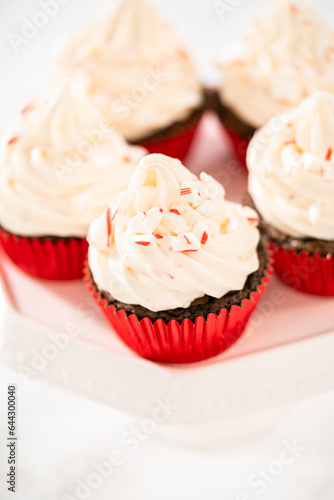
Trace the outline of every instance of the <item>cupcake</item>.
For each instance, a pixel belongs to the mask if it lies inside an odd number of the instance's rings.
[[[223,351],[239,338],[268,281],[268,255],[257,228],[258,216],[254,210],[225,200],[224,188],[209,175],[202,173],[199,178],[187,170],[180,161],[160,154],[144,156],[130,181],[128,190],[122,193],[116,202],[111,204],[105,213],[91,224],[88,235],[89,248],[86,281],[91,292],[114,329],[127,345],[141,356],[151,360],[170,363],[185,363],[203,360],[216,355]]]
[[[261,225],[264,232],[270,240],[274,250],[275,270],[284,283],[298,290],[312,294],[334,296],[334,142],[334,95],[320,91],[308,97],[294,110],[281,115],[281,126],[279,130],[274,118],[261,130],[256,133],[249,146],[247,157],[247,163],[249,171],[249,192],[262,219]],[[268,141],[264,139],[261,131],[276,130]]]
[[[318,89],[334,93],[334,29],[320,17],[311,3],[306,0],[276,0],[255,23],[254,30],[245,40],[244,49],[234,58],[219,65],[220,75],[220,84],[215,107],[233,143],[239,159],[244,163],[248,143],[256,129],[264,125],[268,120],[281,111],[298,106],[303,99]]]
[[[25,271],[35,276],[50,279],[73,279],[82,277],[83,263],[87,253],[86,237],[89,224],[122,190],[126,189],[130,178],[140,158],[146,153],[144,149],[128,145],[123,139],[88,101],[80,86],[67,79],[59,87],[50,90],[23,110],[21,114],[5,126],[0,136],[0,243],[11,259]]]
[[[87,26],[70,42],[57,66],[56,76],[80,75],[86,82],[87,88],[94,102],[107,117],[111,119],[115,127],[129,142],[145,146],[151,153],[160,152],[183,159],[188,152],[195,130],[203,111],[203,91],[195,73],[195,68],[187,52],[169,24],[161,20],[154,7],[145,0],[120,0],[112,14],[99,21]]]

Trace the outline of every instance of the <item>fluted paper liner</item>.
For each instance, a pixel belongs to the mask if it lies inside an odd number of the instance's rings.
[[[128,315],[124,310],[115,311],[115,306],[107,303],[95,286],[87,264],[84,271],[84,278],[90,292],[113,328],[122,340],[134,351],[144,358],[154,361],[165,363],[189,363],[204,360],[222,353],[240,337],[251,315],[263,294],[272,272],[272,264],[270,258],[268,266],[256,291],[251,292],[249,298],[242,301],[241,305],[234,305],[229,309],[222,309],[219,314],[209,314],[207,318],[199,316],[193,321],[185,319],[180,323],[175,320],[171,320],[167,323],[160,319],[153,321],[148,318],[139,319],[135,314]]]
[[[319,253],[309,254],[303,251],[298,253],[294,250],[287,250],[282,247],[276,247],[272,242],[271,247],[274,253],[274,268],[277,275],[282,282],[294,289],[305,293],[322,296],[334,296],[334,258],[332,253],[323,258]]]
[[[4,229],[0,229],[0,243],[3,248],[12,261],[25,272],[35,277],[52,280],[66,280],[81,279],[83,275],[83,270],[84,262],[87,256],[88,245],[86,240],[81,238],[54,238],[42,237],[44,238],[18,236],[8,232]]]

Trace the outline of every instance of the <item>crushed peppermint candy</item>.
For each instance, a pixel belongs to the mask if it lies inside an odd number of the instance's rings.
[[[203,183],[199,181],[182,181],[180,192],[180,197],[185,201],[195,207],[203,203],[203,198],[207,196],[207,191]]]
[[[194,233],[190,232],[184,233],[171,237],[171,245],[172,249],[176,252],[195,251],[199,250],[201,246],[200,242],[197,238]]]
[[[327,151],[325,159],[326,161],[330,161],[331,160],[332,152],[332,148],[329,147]]]
[[[154,207],[146,212],[140,213],[131,218],[128,222],[128,228],[130,232],[138,234],[153,233],[159,225],[163,217],[163,215],[157,207]]]
[[[147,246],[152,242],[148,241],[135,241],[135,244],[143,246]]]
[[[154,240],[154,236],[151,234],[134,234],[127,232],[126,232],[124,236],[126,240],[127,241],[132,244],[136,244],[136,245],[145,247],[149,245]]]
[[[114,221],[116,216],[118,212],[118,210],[115,210],[113,214],[110,218],[111,223],[112,222]],[[108,208],[109,214],[110,216],[110,208]]]
[[[250,223],[254,224],[258,224],[259,222],[259,218],[257,217],[247,217],[247,219]]]
[[[205,230],[202,235],[201,242],[202,246],[203,244],[204,246],[207,241],[208,237],[208,234]]]
[[[201,221],[197,219],[194,224],[192,230],[195,235],[197,238],[201,243],[201,244],[205,244],[207,241],[209,237],[210,232],[207,226]]]
[[[107,246],[110,247],[110,243],[112,231],[111,211],[110,208],[110,207],[109,206],[106,212],[107,226]]]
[[[19,139],[19,137],[17,136],[12,137],[7,143],[8,145],[9,146],[18,141]]]
[[[24,114],[31,111],[33,108],[34,110],[35,104],[34,106],[34,101],[31,101],[30,103],[21,110],[21,114]]]

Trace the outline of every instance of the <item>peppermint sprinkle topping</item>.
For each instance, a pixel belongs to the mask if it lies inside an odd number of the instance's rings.
[[[208,237],[208,233],[205,231],[204,230],[201,240],[201,244],[204,245],[207,241]]]
[[[247,219],[249,222],[257,224],[259,222],[259,218],[255,217],[248,217]]]
[[[190,188],[188,187],[186,188],[182,188],[180,191],[180,196],[191,194],[192,194],[192,192]]]
[[[148,246],[150,243],[150,241],[136,241],[135,243],[142,246]]]
[[[9,146],[16,142],[16,140],[17,142],[19,138],[20,137],[16,136],[12,138],[8,141],[7,145],[8,143],[8,147]]]
[[[327,151],[325,159],[327,160],[325,161],[330,161],[332,154],[332,149],[329,147]]]
[[[30,102],[29,104],[22,109],[21,114],[24,114],[30,111],[34,108],[34,106],[33,102]]]
[[[179,211],[176,209],[172,209],[174,208],[170,209],[170,213],[173,213],[177,215],[181,215]]]
[[[110,220],[112,222],[113,222],[118,212],[118,210],[116,210],[113,214]]]
[[[109,206],[106,213],[107,225],[107,231],[108,235],[107,242],[107,246],[110,247],[110,243],[111,227],[111,215],[110,208]]]

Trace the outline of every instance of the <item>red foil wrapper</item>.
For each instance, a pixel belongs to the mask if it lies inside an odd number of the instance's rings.
[[[296,250],[287,250],[282,247],[277,247],[271,242],[271,248],[274,253],[274,270],[282,282],[294,289],[308,294],[334,297],[334,256],[330,254],[324,257],[317,253],[311,255],[304,252],[296,253]]]
[[[233,146],[235,154],[240,163],[246,168],[247,168],[246,161],[246,156],[247,150],[250,140],[246,137],[239,136],[239,135],[233,132],[225,127],[225,130]]]
[[[48,238],[28,237],[18,236],[8,232],[4,229],[0,229],[0,243],[7,254],[15,264],[28,274],[40,278],[52,280],[66,280],[81,279],[83,275],[83,269],[85,260],[87,256],[88,244],[85,239],[77,238]]]
[[[201,361],[220,354],[233,344],[241,335],[251,315],[259,301],[265,289],[272,271],[270,263],[256,291],[252,291],[249,298],[243,300],[240,306],[233,305],[230,310],[222,309],[219,314],[209,314],[207,319],[199,315],[194,322],[185,318],[180,325],[176,320],[172,320],[167,323],[160,319],[153,322],[148,318],[139,319],[133,314],[128,316],[124,310],[116,311],[114,305],[107,305],[106,299],[102,298],[92,281],[90,270],[86,267],[84,273],[86,283],[90,292],[113,328],[122,340],[134,351],[141,356],[152,361],[164,363],[189,363]]]
[[[173,157],[183,161],[188,153],[200,120],[200,118],[193,126],[181,134],[180,135],[168,138],[162,141],[150,142],[140,142],[137,144],[144,147],[148,150],[148,154],[159,153]]]

